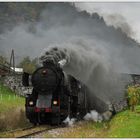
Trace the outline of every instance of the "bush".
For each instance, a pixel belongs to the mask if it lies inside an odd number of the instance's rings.
[[[136,85],[132,86],[128,86],[127,93],[128,97],[127,95],[128,100],[128,104],[129,104],[131,110],[134,111],[135,111],[135,109],[136,105],[140,104],[140,86],[139,85]]]

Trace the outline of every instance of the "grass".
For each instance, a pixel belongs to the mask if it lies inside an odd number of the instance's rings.
[[[99,123],[100,122],[86,121],[81,122],[83,123],[78,124],[73,127],[69,127],[58,134],[60,135],[55,136],[52,134],[50,134],[48,133],[43,136],[47,138],[53,137],[66,138],[140,138],[140,106],[137,106],[137,108],[136,112],[131,112],[133,111],[127,110],[123,111],[114,116],[111,120],[107,122],[103,122]]]
[[[139,113],[140,109],[140,106],[139,106],[135,109],[137,109],[136,112],[133,112],[129,110],[127,110],[118,114],[111,120],[110,125],[110,129],[108,133],[108,137],[115,137],[119,138],[123,137],[128,138],[126,137],[136,138],[140,138],[140,111]]]
[[[7,87],[6,87],[1,84],[0,85],[0,113],[1,113],[11,110],[11,109],[19,107],[20,108],[24,108],[25,100],[23,97],[18,96],[12,91]]]
[[[21,128],[27,126],[31,125],[30,124],[26,118],[25,113],[25,98],[23,97],[18,96],[12,91],[7,87],[6,87],[0,83],[0,132]],[[1,138],[1,133],[0,136]]]

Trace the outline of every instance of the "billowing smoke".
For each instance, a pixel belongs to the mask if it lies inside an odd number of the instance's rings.
[[[107,26],[103,18],[98,15],[97,13],[89,14],[85,11],[78,12],[76,8],[68,3],[48,3],[46,10],[43,11],[41,15],[40,21],[34,25],[34,32],[29,32],[29,25],[21,25],[17,27],[10,31],[5,32],[4,34],[0,35],[0,43],[2,48],[6,50],[7,53],[11,48],[15,49],[16,54],[21,57],[22,56],[28,55],[32,57],[39,56],[40,58],[40,53],[43,52],[42,57],[42,61],[49,58],[63,66],[65,71],[80,80],[88,86],[90,90],[100,98],[106,101],[114,101],[119,100],[123,98],[124,88],[127,82],[130,81],[129,77],[123,78],[119,73],[139,73],[140,69],[140,49],[139,44],[129,37],[124,33],[120,30],[118,30],[113,27]]]
[[[77,2],[76,5],[78,7],[79,11],[84,10],[85,10],[92,14],[93,13],[97,12],[99,15],[103,16],[105,21],[107,25],[112,26],[119,30],[120,30],[126,34],[130,37],[134,39],[139,40],[138,37],[137,33],[139,33],[136,31],[140,29],[137,26],[138,23],[137,22],[138,11],[136,9],[138,8],[139,10],[139,3],[113,3],[107,3],[101,2],[103,3],[98,2],[94,3],[92,2],[82,3]],[[136,21],[136,25],[135,23]]]
[[[65,43],[65,49],[67,43],[71,48],[76,41],[76,46],[79,42],[79,46],[92,47],[101,53],[102,51],[102,54],[98,57],[105,57],[106,64],[107,66],[105,67],[108,67],[107,63],[111,63],[109,65],[113,65],[112,67],[117,71],[127,73],[139,73],[140,66],[139,59],[139,55],[140,51],[139,46],[135,41],[130,38],[129,38],[119,30],[117,30],[112,27],[107,27],[103,19],[99,15],[95,13],[93,13],[92,17],[91,15],[84,11],[78,13],[75,9],[74,7],[69,6],[66,4],[57,4],[51,5],[50,3],[50,6],[47,10],[43,12],[41,25],[38,27],[42,27],[42,29],[47,29],[43,33],[42,37],[46,36],[46,40],[49,40],[47,46],[54,43],[57,45],[61,46],[62,43]],[[38,33],[42,33],[41,29],[38,29]],[[63,11],[68,11],[64,13]],[[49,28],[44,28],[44,27],[48,27]],[[88,51],[85,52],[89,53]],[[79,52],[81,51],[80,49]]]
[[[134,32],[131,27],[123,16],[119,14],[113,14],[106,16],[106,19],[108,23],[108,25],[113,25],[116,29],[119,28],[126,34],[130,37],[133,37],[134,36]]]
[[[40,21],[39,21],[32,26],[33,32],[30,31],[31,25],[29,24],[21,24],[9,31],[5,31],[4,33],[0,35],[0,42],[1,46],[0,48],[8,57],[12,48],[15,50],[16,60],[20,61],[23,57],[27,56],[34,57],[39,56],[43,49],[53,44],[60,45],[61,47],[61,43],[65,43],[70,42],[71,44],[71,40],[75,40],[78,39],[81,44],[87,46],[90,44],[95,47],[106,51],[108,56],[107,57],[111,58],[112,64],[114,63],[116,71],[136,73],[139,73],[140,66],[139,55],[140,53],[139,44],[120,31],[112,27],[107,26],[103,18],[98,15],[96,12],[91,15],[86,12],[87,11],[78,12],[76,8],[68,3],[48,3],[48,5],[42,13],[40,17]],[[93,42],[88,44],[85,44],[89,42]],[[109,61],[107,60],[109,64]]]
[[[96,110],[92,110],[84,116],[83,119],[87,121],[91,120],[92,121],[96,122],[100,122],[109,120],[112,116],[112,113],[109,111],[107,111],[101,114],[102,113],[98,113]],[[75,118],[71,118],[68,116],[63,122],[69,126],[73,126],[76,121],[76,119]]]
[[[128,78],[130,77],[125,77],[123,80],[122,76],[118,73],[119,70],[117,65],[113,63],[112,63],[109,52],[104,46],[98,46],[93,42],[96,42],[96,40],[87,39],[83,38],[75,38],[65,43],[61,43],[60,45],[53,46],[53,45],[48,47],[42,55],[41,60],[44,61],[48,59],[52,59],[54,63],[57,63],[61,61],[59,60],[66,60],[67,63],[63,66],[63,68],[67,73],[72,75],[81,81],[88,86],[92,93],[96,94],[96,96],[105,101],[110,101],[114,102],[119,101],[124,98],[124,91],[126,83],[128,83],[130,79]]]

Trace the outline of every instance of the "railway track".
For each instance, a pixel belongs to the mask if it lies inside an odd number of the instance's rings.
[[[62,127],[66,127],[64,126],[54,126],[44,125],[41,125],[37,126],[32,126],[20,129],[13,130],[9,131],[6,131],[0,134],[1,139],[2,137],[5,138],[29,138],[34,136],[35,138],[35,135],[42,134],[40,133],[46,132],[50,130]]]
[[[32,132],[28,134],[16,137],[17,138],[29,138],[44,132],[46,132],[50,130],[58,128],[59,127],[49,127],[51,128],[47,128],[43,130],[35,131],[37,132]]]
[[[35,128],[35,126],[31,126],[29,127],[24,128],[20,129],[16,129],[7,131],[4,132],[7,133],[13,133],[19,131],[24,131],[30,129]]]

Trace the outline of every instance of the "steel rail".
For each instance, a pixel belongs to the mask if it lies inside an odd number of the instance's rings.
[[[59,128],[59,126],[54,127],[48,128],[34,132],[28,133],[30,134],[22,135],[15,138],[29,138],[35,135],[48,131],[54,129]]]

